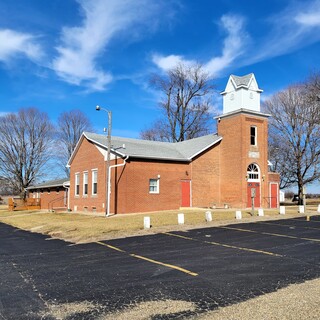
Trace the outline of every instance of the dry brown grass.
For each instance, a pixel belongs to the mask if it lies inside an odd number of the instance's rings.
[[[75,213],[53,213],[37,211],[20,211],[10,212],[0,206],[0,222],[8,224],[21,229],[44,234],[57,238],[76,243],[81,243],[121,237],[146,234],[150,234],[172,230],[185,230],[197,227],[206,227],[241,222],[246,222],[284,218],[302,216],[298,211],[297,206],[286,207],[286,216],[280,216],[278,210],[264,210],[265,217],[251,217],[250,210],[242,210],[243,220],[235,220],[235,209],[220,209],[212,210],[213,221],[209,223],[205,222],[205,212],[209,209],[192,209],[178,210],[138,214],[116,215],[107,218],[103,216]],[[145,216],[151,217],[151,229],[143,230],[143,221]],[[185,214],[185,225],[178,225],[177,214],[182,212]],[[306,214],[316,214],[318,210],[316,206],[309,206]]]

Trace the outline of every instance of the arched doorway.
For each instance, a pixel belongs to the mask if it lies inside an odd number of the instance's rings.
[[[254,207],[260,207],[261,205],[261,196],[260,173],[260,169],[258,165],[254,163],[251,163],[247,168],[247,207],[251,207],[252,205],[252,197],[254,197]]]

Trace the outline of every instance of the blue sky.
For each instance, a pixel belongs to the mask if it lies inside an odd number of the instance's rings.
[[[217,88],[217,95],[212,98],[213,110],[222,108],[219,92],[223,91],[230,74],[242,75],[253,72],[263,92],[264,99],[292,83],[304,80],[310,72],[319,69],[320,51],[320,0],[293,1],[289,0],[248,1],[221,0],[53,0],[0,0],[0,114],[14,112],[23,107],[36,107],[48,113],[54,123],[61,112],[74,109],[81,109],[89,118],[99,133],[107,123],[107,115],[95,111],[96,104],[113,111],[113,134],[119,136],[138,137],[141,130],[146,128],[158,115],[157,103],[159,95],[147,84],[151,73],[162,73],[179,61],[187,63],[195,61],[200,62],[211,76]]]

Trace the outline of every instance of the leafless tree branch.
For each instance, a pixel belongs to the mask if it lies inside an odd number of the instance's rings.
[[[209,109],[210,105],[208,100],[210,95],[213,91],[214,87],[210,80],[209,76],[203,70],[202,65],[187,66],[179,63],[176,67],[169,71],[165,76],[159,75],[154,75],[151,79],[151,85],[163,93],[163,98],[159,104],[162,116],[152,124],[151,128],[141,132],[140,136],[145,139],[176,142],[191,139],[209,133],[210,119]]]

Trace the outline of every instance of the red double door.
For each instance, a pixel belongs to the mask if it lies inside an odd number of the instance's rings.
[[[260,187],[260,183],[258,182],[248,182],[247,187],[247,207],[251,207],[252,205],[252,196],[254,200],[254,207],[261,207],[261,200]]]

